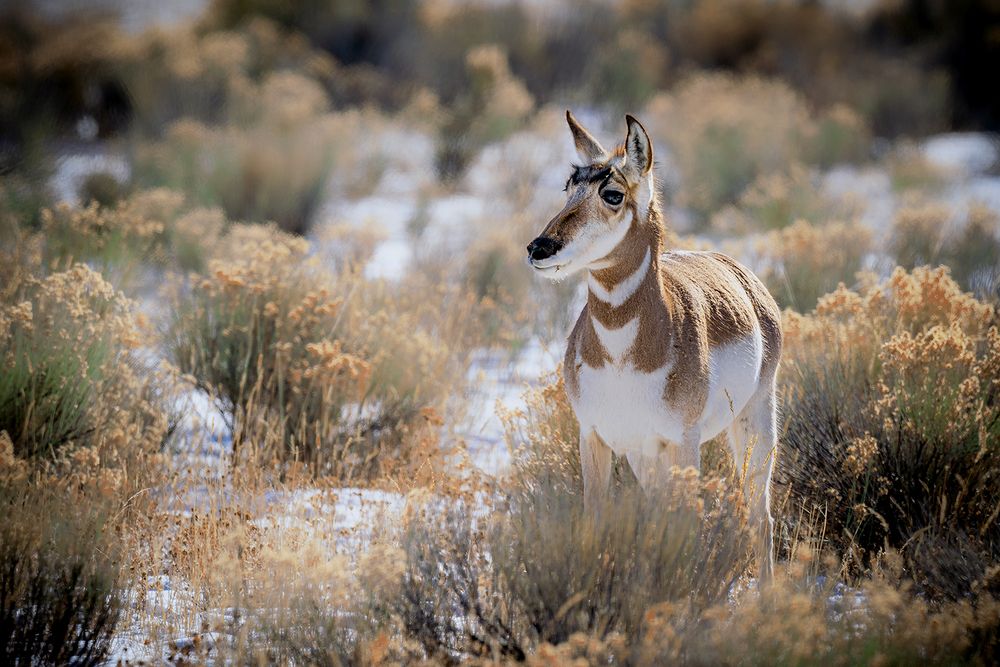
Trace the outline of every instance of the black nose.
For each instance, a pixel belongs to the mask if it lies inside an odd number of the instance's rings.
[[[546,237],[538,237],[527,246],[528,257],[532,260],[542,260],[550,257],[557,253],[562,248],[563,244],[556,240]]]

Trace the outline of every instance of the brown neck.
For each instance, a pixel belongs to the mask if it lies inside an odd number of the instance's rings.
[[[633,226],[625,238],[606,259],[604,267],[592,271],[588,280],[589,286],[587,310],[591,319],[607,329],[620,329],[634,320],[639,320],[635,342],[628,356],[629,364],[644,372],[650,372],[663,366],[672,347],[667,340],[672,334],[674,320],[670,298],[661,281],[660,272],[660,254],[662,250],[662,237],[659,220],[653,207],[647,219],[633,222]],[[588,322],[585,326],[583,358],[587,364],[598,368],[610,359],[593,329],[593,325]]]
[[[590,275],[604,290],[610,291],[626,289],[629,282],[634,282],[648,255],[648,272],[655,277],[659,271],[659,258],[662,251],[662,230],[658,212],[654,204],[647,215],[641,216],[633,209],[631,227],[624,239],[601,262],[601,268],[591,270]],[[595,289],[590,287],[588,297],[589,302],[600,300],[601,294],[595,294]],[[647,287],[644,280],[642,287]]]

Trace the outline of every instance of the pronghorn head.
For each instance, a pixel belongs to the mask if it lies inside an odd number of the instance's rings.
[[[624,144],[609,152],[567,111],[567,119],[582,166],[575,166],[566,186],[567,202],[563,209],[546,225],[541,234],[527,246],[528,259],[539,274],[557,281],[583,269],[603,269],[608,256],[635,225],[645,222],[653,197],[654,186],[652,181],[653,149],[645,129],[634,117],[626,115],[627,134]]]

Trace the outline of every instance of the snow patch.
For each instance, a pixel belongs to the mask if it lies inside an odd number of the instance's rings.
[[[922,148],[925,158],[934,165],[968,176],[984,173],[994,167],[1000,159],[1000,147],[996,138],[982,133],[950,133],[932,137],[924,141]]]

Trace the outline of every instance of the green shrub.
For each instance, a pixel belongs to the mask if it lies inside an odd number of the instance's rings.
[[[822,517],[826,539],[856,572],[876,561],[887,548],[899,550],[907,576],[928,595],[958,598],[981,586],[996,587],[989,574],[1000,556],[996,499],[1000,493],[1000,336],[995,309],[962,292],[945,270],[915,269],[911,275],[898,268],[886,285],[865,285],[856,293],[842,287],[821,300],[815,312],[807,317],[788,312],[785,323],[786,341],[782,375],[784,387],[786,424],[779,457],[776,498],[787,492],[789,501],[781,517],[791,533],[807,534],[810,530],[795,524],[805,517]]]
[[[318,472],[347,478],[368,476],[409,458],[426,424],[433,422],[434,406],[440,407],[454,379],[463,377],[467,356],[468,300],[445,289],[413,284],[413,291],[393,291],[388,285],[368,282],[350,267],[336,273],[325,269],[303,240],[268,227],[234,226],[220,243],[214,260],[209,263],[210,276],[193,276],[190,284],[176,284],[165,329],[166,348],[181,371],[194,377],[198,385],[219,399],[233,429],[236,450],[284,463],[307,462]],[[440,299],[451,299],[452,307],[442,310]]]
[[[4,518],[0,525],[0,655],[6,665],[41,665],[52,664],[101,665],[109,650],[116,626],[126,607],[116,538],[107,522],[110,514],[107,501],[92,497],[81,498],[51,482],[32,484],[5,478],[0,481],[0,511]]]
[[[134,318],[131,303],[94,272],[80,264],[67,271],[55,273],[43,279],[27,278],[11,302],[0,309],[0,430],[9,434],[17,458],[59,461],[67,454],[75,456],[89,452],[101,466],[118,470],[123,476],[150,454],[158,450],[169,431],[168,417],[161,405],[154,377],[130,352],[140,344],[140,330]]]

